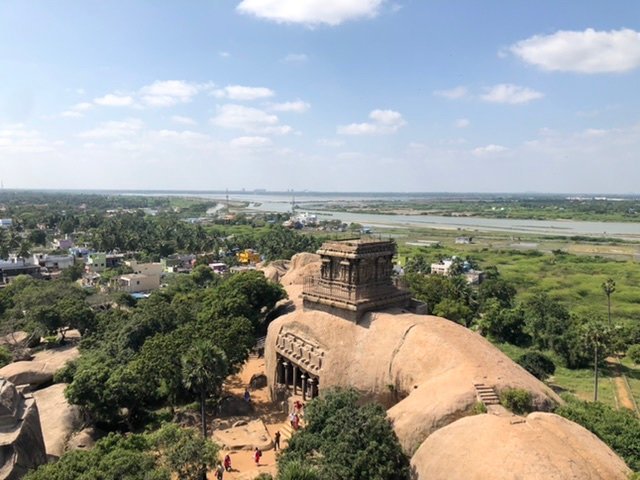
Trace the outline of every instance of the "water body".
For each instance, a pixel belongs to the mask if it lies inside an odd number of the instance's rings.
[[[640,222],[605,222],[562,220],[537,220],[499,219],[472,217],[450,217],[431,215],[389,215],[362,213],[352,213],[333,211],[314,211],[308,208],[322,220],[340,220],[346,223],[357,223],[378,228],[416,227],[505,232],[516,234],[533,234],[544,235],[609,237],[632,240],[640,240]],[[230,200],[250,203],[248,210],[285,213],[291,211],[292,194],[252,193],[243,194],[235,192],[229,195]],[[352,201],[363,201],[371,199],[386,199],[391,200],[401,197],[406,199],[404,195],[390,194],[386,197],[382,194],[333,194],[314,193],[310,194],[296,194],[296,204],[304,212],[306,203],[313,203],[351,200]],[[216,193],[170,193],[170,195],[196,197],[223,200],[225,195]],[[142,192],[138,194],[160,196],[161,192],[155,193]]]

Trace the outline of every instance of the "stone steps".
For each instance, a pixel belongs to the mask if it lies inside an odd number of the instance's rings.
[[[500,405],[500,400],[494,388],[481,383],[474,383],[478,399],[486,406],[493,405]]]

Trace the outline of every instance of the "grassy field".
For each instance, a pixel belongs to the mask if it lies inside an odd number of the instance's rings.
[[[612,277],[616,283],[616,290],[612,297],[612,318],[618,321],[640,321],[640,265],[636,260],[640,248],[639,244],[619,243],[598,244],[540,237],[510,237],[503,234],[493,234],[437,230],[405,230],[384,231],[395,237],[398,243],[400,261],[417,254],[422,254],[431,260],[455,255],[464,258],[469,257],[478,262],[481,268],[491,265],[497,266],[503,277],[514,285],[521,297],[540,291],[546,292],[552,297],[560,301],[571,311],[578,314],[607,316],[607,301],[602,289],[602,283]],[[455,237],[461,235],[473,236],[473,244],[455,245]],[[436,241],[441,245],[437,247],[409,245],[421,241]]]
[[[612,296],[612,317],[614,322],[640,322],[640,265],[637,261],[640,245],[629,242],[595,242],[535,236],[511,236],[500,233],[485,233],[442,230],[394,229],[380,232],[395,238],[399,246],[399,258],[401,262],[414,255],[421,254],[433,261],[454,255],[464,258],[469,257],[478,262],[481,268],[491,265],[497,266],[502,276],[516,287],[520,300],[541,290],[562,302],[572,313],[607,318],[607,300],[601,284],[610,277],[616,282],[616,290]],[[569,392],[585,400],[593,400],[593,371],[589,369],[571,370],[563,367],[559,359],[554,358],[557,367],[555,375],[547,381],[557,392]],[[601,379],[599,387],[599,400],[613,407],[617,407],[616,391],[613,368],[605,367],[601,370]],[[640,404],[640,367],[624,359],[622,369],[629,382],[635,401]],[[517,358],[524,350],[509,344],[499,344],[499,348],[512,358]],[[454,244],[457,236],[473,236],[473,243],[466,245]],[[422,246],[410,245],[422,241],[439,242],[438,246]]]
[[[594,373],[592,369],[578,369],[572,370],[561,366],[561,362],[556,358],[552,352],[545,352],[549,357],[553,358],[556,365],[556,373],[545,382],[558,393],[570,393],[576,395],[579,399],[591,401],[594,397]],[[616,391],[613,379],[614,375],[614,371],[606,366],[600,369],[598,394],[599,401],[614,408],[618,408],[618,402],[616,398]],[[501,350],[508,356],[515,361],[526,349],[505,343],[495,344]],[[639,377],[637,381],[640,383],[640,369],[634,367],[629,370]],[[640,400],[640,390],[634,393],[636,401]]]

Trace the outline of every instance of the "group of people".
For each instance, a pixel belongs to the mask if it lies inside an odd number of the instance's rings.
[[[289,420],[294,431],[297,431],[300,427],[300,419],[304,406],[300,401],[296,400],[294,403],[294,409],[289,416]],[[218,462],[215,471],[215,478],[218,480],[223,480],[224,473],[232,471],[231,458],[229,454],[226,454],[222,462]],[[253,452],[253,459],[256,466],[259,466],[262,455],[262,452],[257,446]],[[280,431],[276,431],[274,435],[274,447],[275,451],[281,450],[280,442],[281,438],[281,434]],[[250,391],[246,388],[244,394],[244,401],[249,404],[251,401]]]
[[[299,430],[300,426],[300,419],[303,413],[304,404],[297,400],[294,403],[294,411],[290,413],[289,418],[290,423],[293,430],[295,431]]]
[[[224,473],[232,471],[231,458],[229,454],[226,454],[224,458],[223,462],[218,462],[215,472],[216,478],[218,480],[223,480]],[[260,466],[260,460],[262,456],[262,452],[257,446],[253,452],[253,458],[256,466]],[[275,451],[280,450],[280,441],[281,435],[279,431],[276,431],[274,435],[274,447]]]

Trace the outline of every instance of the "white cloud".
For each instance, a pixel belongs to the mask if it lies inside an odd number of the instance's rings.
[[[640,67],[640,32],[629,29],[606,31],[597,31],[590,28],[583,31],[559,31],[550,35],[537,35],[518,42],[510,47],[510,51],[524,61],[549,71],[562,71],[584,73],[588,74],[614,72],[625,72]]]
[[[132,136],[140,132],[144,126],[144,123],[139,119],[129,119],[122,121],[112,121],[104,122],[97,128],[79,133],[77,136],[81,138],[102,139],[108,139]]]
[[[30,130],[23,124],[10,124],[0,126],[0,154],[4,157],[8,155],[29,154],[47,153],[53,151],[55,146],[58,142],[51,143],[44,139],[38,131],[34,130]]]
[[[463,86],[459,86],[454,88],[446,90],[442,90],[434,91],[434,95],[450,99],[459,99],[467,97],[469,92],[467,88]]]
[[[340,147],[346,143],[342,140],[338,139],[332,139],[320,138],[322,139],[318,139],[316,143],[321,146],[336,148]]]
[[[471,123],[469,119],[465,118],[459,118],[461,119],[457,119],[454,124],[456,128],[465,128],[469,126],[470,126]]]
[[[369,114],[369,118],[374,121],[363,123],[354,123],[347,125],[339,126],[337,130],[339,134],[348,135],[356,135],[385,134],[394,133],[400,128],[407,124],[400,113],[392,110],[384,110],[376,109]]]
[[[477,156],[485,156],[489,155],[498,154],[505,152],[509,149],[501,145],[489,144],[489,145],[478,147],[472,150],[472,153]]]
[[[272,134],[286,134],[292,131],[291,127],[287,125],[280,125],[278,117],[259,109],[233,104],[226,104],[218,108],[217,115],[212,120],[213,124],[220,127],[230,129],[238,129],[253,133]]]
[[[218,54],[219,56],[223,58],[227,58],[231,57],[231,54],[229,52],[225,51],[220,51]]]
[[[75,105],[65,111],[61,113],[61,117],[74,118],[84,117],[84,112],[93,108],[93,103],[83,102]]]
[[[201,85],[179,80],[169,80],[165,81],[157,81],[140,89],[140,93],[141,99],[144,104],[154,107],[169,107],[181,103],[187,103],[204,88],[209,87],[206,85]]]
[[[537,99],[543,98],[544,94],[529,88],[510,84],[499,84],[487,89],[485,94],[481,96],[481,99],[488,102],[511,104],[524,104]]]
[[[237,11],[244,14],[250,14],[254,16],[279,23],[298,23],[311,26],[323,24],[335,26],[347,21],[362,18],[370,18],[376,16],[384,0],[243,0],[237,7]]]
[[[184,125],[196,125],[197,123],[195,120],[190,117],[177,115],[171,116],[171,120],[175,123],[181,124]]]
[[[213,92],[214,96],[221,98],[227,98],[233,100],[238,100],[242,101],[247,100],[253,100],[267,98],[274,96],[275,92],[269,88],[263,87],[252,87],[237,85],[230,85]]]
[[[303,113],[310,109],[310,104],[306,102],[299,100],[294,101],[274,104],[269,107],[275,111],[288,112]]]
[[[272,145],[272,141],[269,138],[260,136],[245,136],[241,137],[235,138],[230,141],[230,146],[237,148],[260,148]]]
[[[282,61],[286,63],[304,63],[308,61],[308,56],[305,54],[298,54],[290,53],[283,58]]]
[[[133,97],[128,95],[112,94],[108,94],[104,96],[94,99],[94,103],[98,105],[105,106],[121,107],[122,106],[131,106],[134,102]]]

